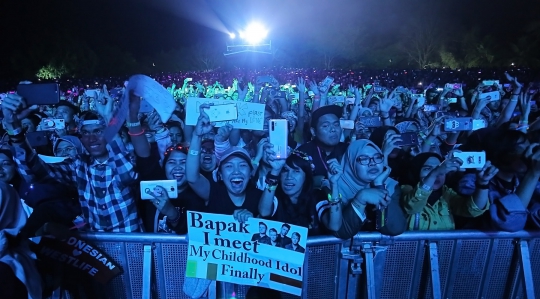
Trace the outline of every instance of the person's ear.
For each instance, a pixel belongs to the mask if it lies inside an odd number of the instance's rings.
[[[316,132],[314,128],[312,127],[311,126],[310,131],[314,138],[315,136],[316,138]]]

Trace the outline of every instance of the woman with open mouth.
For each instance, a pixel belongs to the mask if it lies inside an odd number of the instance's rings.
[[[251,183],[252,165],[250,155],[245,149],[233,146],[222,153],[217,164],[217,168],[213,173],[213,181],[200,174],[200,156],[202,151],[201,142],[204,135],[213,130],[214,124],[210,122],[209,118],[205,111],[211,106],[203,103],[200,107],[200,115],[194,130],[186,163],[186,177],[196,194],[205,201],[207,212],[219,214],[233,215],[238,222],[245,222],[250,217],[259,216],[259,201],[268,202],[277,201],[274,195],[277,185],[277,180],[269,183],[266,191],[258,190],[255,185]],[[278,169],[274,169],[268,174],[272,177],[278,177],[285,160]]]

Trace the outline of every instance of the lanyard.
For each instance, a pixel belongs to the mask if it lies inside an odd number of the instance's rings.
[[[326,163],[322,157],[322,155],[319,147],[317,146],[318,153],[322,163],[328,174],[329,170],[326,165]]]

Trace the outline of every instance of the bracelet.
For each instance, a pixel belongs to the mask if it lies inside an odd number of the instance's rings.
[[[331,206],[337,205],[337,204],[341,203],[342,199],[341,193],[340,195],[339,193],[337,198],[332,198],[332,197],[329,193],[328,195],[328,202],[329,202]]]
[[[277,189],[277,185],[267,185],[266,189],[270,192],[275,191]]]
[[[20,133],[22,134],[14,135],[9,135],[9,139],[11,143],[14,143],[19,144],[24,142],[25,138],[24,134]]]
[[[380,116],[380,119],[385,120],[389,119],[390,117],[391,116],[386,117]]]
[[[141,132],[137,133],[133,133],[128,131],[128,135],[131,136],[140,136],[144,134],[145,132],[144,128],[143,130],[142,128]]]
[[[519,96],[521,94],[516,94],[512,93],[513,96]]]
[[[273,176],[270,174],[269,173],[266,177],[265,182],[268,186],[277,186],[279,182],[279,178],[277,176]]]
[[[160,134],[166,131],[166,129],[167,128],[163,127],[157,131],[156,130],[156,134]]]
[[[141,126],[141,125],[140,121],[138,121],[133,123],[129,122],[126,122],[126,126],[127,128],[131,128]]]
[[[7,130],[7,134],[11,136],[15,136],[21,134],[23,130],[20,126],[19,128],[12,130]]]
[[[476,188],[478,189],[485,190],[489,189],[489,181],[488,184],[483,185],[478,183],[476,183]]]
[[[451,144],[449,143],[445,140],[444,141],[445,143],[450,146],[453,146],[457,143],[455,142]]]
[[[518,123],[521,124],[528,124],[529,123],[528,120],[522,120]]]
[[[179,222],[180,218],[181,220],[182,212],[181,213],[180,208],[176,207],[175,208],[177,211],[177,215],[176,217],[171,219],[168,217],[167,216],[167,221],[171,223],[175,223]]]
[[[193,150],[189,150],[189,154],[194,156],[198,156],[199,155],[199,151]]]

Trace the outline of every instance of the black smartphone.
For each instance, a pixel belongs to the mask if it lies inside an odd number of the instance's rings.
[[[44,83],[42,84],[19,84],[17,87],[17,94],[25,99],[28,106],[35,105],[52,105],[60,103],[60,89],[58,83]]]
[[[418,134],[415,132],[407,132],[400,134],[400,138],[403,140],[399,142],[398,141],[397,145],[404,146],[408,146],[419,145]]]
[[[48,145],[50,141],[49,138],[49,133],[46,131],[34,131],[36,132],[26,133],[26,137],[31,147],[34,148]]]

